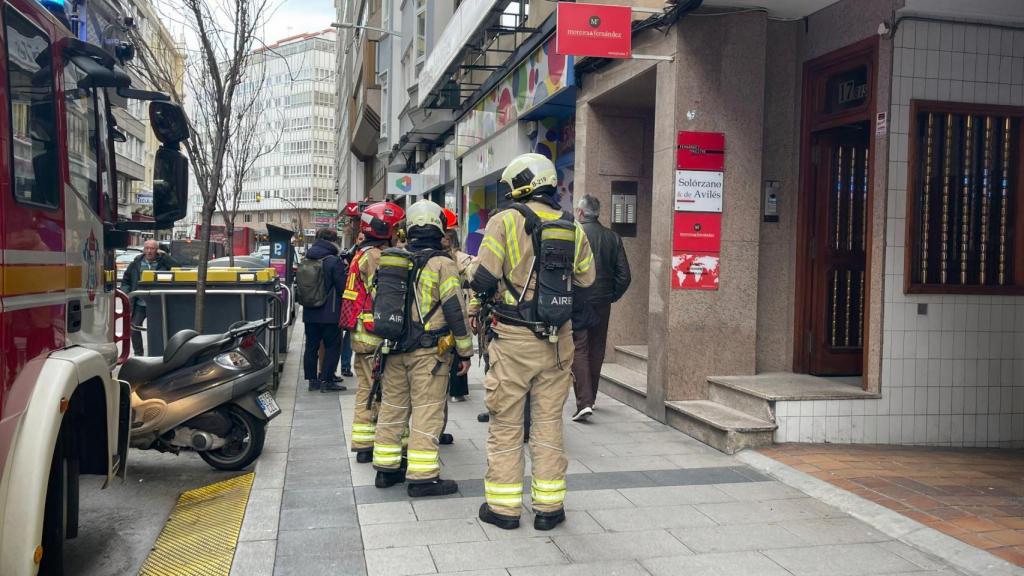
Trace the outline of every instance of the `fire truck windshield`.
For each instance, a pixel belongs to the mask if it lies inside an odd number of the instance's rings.
[[[109,221],[108,212],[112,209],[108,146],[109,130],[107,105],[104,90],[78,88],[79,82],[86,77],[86,73],[73,63],[67,63],[63,72],[63,79],[70,181],[71,187],[97,215]]]

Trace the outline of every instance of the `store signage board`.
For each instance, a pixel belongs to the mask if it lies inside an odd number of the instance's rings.
[[[719,273],[720,257],[719,252],[674,251],[672,261],[672,289],[704,290],[718,290],[719,284]]]
[[[318,211],[313,213],[312,217],[313,219],[313,224],[320,226],[328,226],[336,223],[334,212],[328,212]]]
[[[710,132],[679,131],[677,137],[677,169],[713,171],[724,171],[725,138],[723,133]]]
[[[702,252],[712,252],[716,253],[720,251],[721,237],[722,215],[717,213],[674,212],[673,251]]]
[[[392,173],[387,173],[386,188],[385,192],[389,195],[417,195],[421,194],[425,191],[422,174]]]
[[[675,210],[686,212],[707,212],[722,213],[723,191],[724,173],[719,171],[709,171],[677,170],[675,184]]]
[[[628,6],[621,6],[563,2],[557,4],[556,27],[556,53],[563,55],[627,59],[632,57],[632,8]]]

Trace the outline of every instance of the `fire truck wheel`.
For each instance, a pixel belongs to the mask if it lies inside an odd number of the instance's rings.
[[[43,576],[62,576],[64,572],[63,550],[68,516],[69,494],[69,486],[77,479],[73,478],[67,451],[66,427],[61,426],[50,469],[46,495],[42,539],[43,554],[38,575]]]
[[[235,471],[243,469],[253,462],[259,456],[262,451],[265,439],[266,422],[258,419],[245,410],[235,405],[228,405],[219,409],[232,423],[232,428],[227,438],[227,444],[219,449],[199,452],[200,457],[212,467],[222,470]]]

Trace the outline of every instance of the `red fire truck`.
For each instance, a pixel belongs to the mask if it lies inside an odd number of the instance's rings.
[[[185,215],[188,164],[178,148],[189,133],[181,110],[161,94],[134,89],[121,66],[133,51],[126,42],[103,42],[89,36],[101,28],[78,12],[67,14],[61,0],[1,0],[0,5],[0,275],[0,575],[62,574],[64,540],[78,535],[79,474],[101,475],[109,481],[125,473],[131,396],[127,385],[111,376],[119,358],[115,324],[116,279],[113,250],[127,246],[130,229],[164,229]],[[110,111],[130,98],[149,100],[151,125],[163,143],[154,163],[154,223],[118,223],[114,141],[123,138]]]

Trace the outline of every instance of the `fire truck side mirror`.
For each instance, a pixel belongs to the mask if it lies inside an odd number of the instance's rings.
[[[168,227],[185,216],[187,211],[188,181],[188,162],[185,156],[179,151],[164,144],[157,151],[154,164],[153,195],[153,209],[154,219],[158,226],[163,225]]]
[[[150,102],[149,112],[151,125],[157,138],[164,144],[173,147],[190,137],[190,133],[187,120],[181,107],[171,102],[161,101]]]

